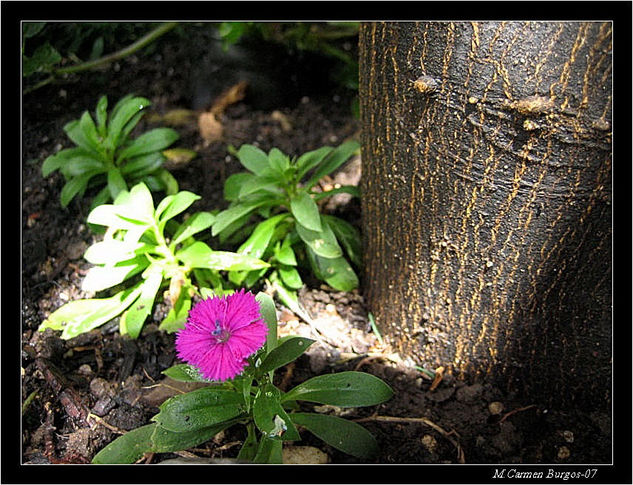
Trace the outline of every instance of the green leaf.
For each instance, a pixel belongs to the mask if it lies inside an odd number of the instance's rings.
[[[260,371],[265,372],[271,371],[283,366],[293,361],[305,352],[310,345],[315,342],[314,340],[302,337],[291,337],[272,350],[268,354],[264,359],[259,368]]]
[[[299,236],[314,253],[325,258],[337,258],[342,256],[342,250],[340,247],[332,230],[326,222],[322,224],[323,228],[322,231],[314,231],[309,229],[298,223],[295,227]]]
[[[140,221],[135,221],[134,219],[124,218],[119,215],[121,208],[111,204],[103,204],[94,208],[89,214],[87,220],[88,224],[94,224],[121,230],[133,230],[142,227],[149,228],[149,223]]]
[[[101,266],[95,266],[89,269],[82,283],[82,290],[95,292],[110,288],[128,279],[144,270],[148,266],[149,261],[143,254],[132,259],[119,262],[113,265]]]
[[[36,49],[31,57],[23,56],[23,62],[22,67],[23,73],[23,77],[27,77],[36,72],[50,72],[54,66],[62,60],[62,57],[56,49],[47,41]]]
[[[122,241],[114,239],[105,239],[91,245],[86,251],[84,255],[84,259],[91,263],[96,265],[105,264],[114,264],[134,258],[139,253],[135,252],[147,246],[143,243]]]
[[[155,178],[159,186],[159,190],[164,190],[166,194],[171,195],[175,194],[179,191],[179,186],[177,181],[170,172],[163,168],[160,168],[154,172],[151,176]],[[150,175],[146,176],[150,177]]]
[[[278,224],[288,217],[288,213],[283,213],[266,220],[257,225],[250,237],[242,244],[238,250],[239,254],[246,254],[260,259],[266,250]]]
[[[48,177],[52,172],[61,168],[70,160],[77,158],[81,159],[87,156],[92,156],[86,151],[79,147],[61,149],[60,151],[46,158],[43,163],[41,169],[43,177]]]
[[[119,193],[129,190],[125,181],[118,168],[114,168],[109,170],[108,171],[107,178],[107,182],[110,193],[112,198],[115,200]]]
[[[285,411],[280,404],[280,392],[273,384],[266,384],[260,388],[253,403],[253,419],[255,424],[262,433],[265,438],[287,440],[292,441],[300,439],[300,435]]]
[[[351,155],[359,149],[359,143],[355,141],[350,141],[342,144],[336,148],[323,160],[314,173],[305,185],[306,187],[311,188],[323,177],[330,174],[348,160]]]
[[[286,286],[294,290],[298,290],[303,286],[303,282],[296,268],[289,266],[281,265],[278,269],[279,275]]]
[[[270,279],[272,285],[279,300],[295,314],[307,322],[312,322],[311,318],[302,306],[300,304],[296,292],[286,287],[279,277],[277,277],[276,273],[272,273]]]
[[[213,223],[216,216],[209,212],[199,212],[194,214],[184,221],[174,235],[171,242],[171,246],[175,247],[178,244],[184,241],[188,238],[210,227]]]
[[[245,412],[248,413],[250,412],[251,400],[251,392],[253,380],[253,377],[245,374],[246,375],[236,377],[232,380],[232,384],[234,385],[236,390],[242,394],[246,407]]]
[[[340,244],[344,247],[351,261],[358,267],[362,267],[362,242],[360,233],[353,225],[337,217],[326,215],[322,216],[332,230]]]
[[[285,171],[289,168],[290,164],[288,157],[284,154],[280,150],[276,148],[272,148],[268,155],[269,164],[271,168],[277,175],[279,179],[284,180],[284,175]]]
[[[393,394],[391,388],[380,379],[370,374],[352,371],[338,373],[319,376],[310,379],[297,386],[282,396],[282,402],[293,400],[300,400],[345,407],[356,407],[376,405],[389,400]]]
[[[107,139],[108,145],[112,150],[117,147],[121,138],[124,127],[129,128],[129,132],[134,127],[125,126],[135,118],[137,123],[140,118],[135,116],[142,110],[151,104],[148,99],[140,97],[124,97],[117,105],[111,114],[110,121],[108,127],[108,135]]]
[[[167,221],[186,210],[189,207],[197,200],[201,198],[201,197],[191,192],[185,191],[181,191],[174,195],[169,204],[165,207],[164,211],[160,211],[161,207],[157,208],[156,212],[156,216],[159,220],[159,229],[162,231]]]
[[[120,192],[115,200],[116,214],[128,220],[138,221],[145,224],[154,225],[154,208],[153,199],[150,191],[144,183],[137,183],[129,192],[125,191]]]
[[[280,196],[283,192],[279,184],[284,181],[272,175],[264,175],[262,176],[253,176],[249,179],[246,179],[241,186],[238,195],[238,199],[243,199],[252,194],[275,196]]]
[[[157,171],[163,164],[165,160],[164,156],[160,153],[151,153],[126,160],[119,168],[122,174],[126,176],[139,178]]]
[[[270,169],[268,157],[264,151],[252,145],[245,144],[241,146],[237,153],[237,156],[241,164],[250,171],[258,175],[263,175],[269,171]]]
[[[278,250],[276,247],[275,254],[275,259],[282,264],[292,266],[296,266],[297,262],[295,254],[293,250],[291,241],[290,234],[287,234]]]
[[[101,152],[100,142],[100,138],[97,132],[96,126],[89,112],[85,111],[81,117],[79,121],[79,127],[84,137],[96,151]]]
[[[270,266],[269,264],[256,258],[246,255],[222,251],[214,251],[207,245],[201,241],[197,241],[176,253],[176,257],[191,268],[204,268],[216,270],[235,271],[249,271]]]
[[[144,323],[146,319],[151,313],[156,295],[159,289],[163,279],[163,271],[159,268],[152,267],[147,269],[151,272],[146,280],[142,283],[140,296],[122,316],[120,322],[120,330],[122,335],[128,334],[131,338],[135,339],[139,336]]]
[[[118,154],[118,159],[125,159],[155,152],[165,149],[179,138],[178,134],[174,129],[163,127],[153,129],[141,135],[137,138],[128,146]]]
[[[67,207],[71,200],[77,195],[82,196],[90,179],[97,173],[93,171],[90,171],[76,177],[71,178],[63,187],[60,196],[60,200],[62,207]]]
[[[199,445],[208,441],[221,432],[238,422],[238,419],[233,419],[218,424],[189,431],[179,432],[172,431],[155,424],[155,428],[151,437],[151,447],[150,451],[157,453],[165,453],[185,450]]]
[[[188,364],[177,364],[161,372],[165,375],[177,381],[184,382],[209,382],[208,380],[202,377],[198,368]]]
[[[299,191],[290,201],[290,208],[293,215],[299,224],[312,231],[320,232],[322,229],[321,219],[318,207],[310,195],[304,191]]]
[[[39,330],[42,331],[47,328],[55,330],[62,330],[62,339],[69,339],[82,333],[87,332],[111,320],[117,316],[134,302],[141,292],[140,285],[121,292],[107,299],[88,299],[71,301],[54,312],[40,325]]]
[[[260,207],[270,202],[265,198],[259,198],[255,200],[236,204],[221,212],[217,216],[212,228],[212,235],[216,236],[226,228],[233,222],[249,214],[259,207]]]
[[[206,387],[194,391],[172,397],[161,404],[159,413],[151,419],[165,429],[178,432],[185,432],[215,425],[234,418],[244,412],[244,404],[243,397],[238,392],[210,387]]]
[[[326,146],[320,148],[316,150],[310,151],[305,153],[299,157],[296,163],[297,169],[297,179],[301,180],[307,172],[315,166],[319,164],[325,157],[333,151],[333,147]]]
[[[246,461],[248,462],[253,461],[257,453],[258,443],[254,427],[252,423],[247,424],[247,436],[238,454],[237,459],[239,461]]]
[[[89,172],[93,173],[95,175],[102,173],[107,173],[107,168],[103,162],[95,158],[91,155],[87,154],[88,155],[71,158],[65,161],[64,165],[60,167],[60,170],[65,177],[68,178],[79,176]]]
[[[252,173],[241,172],[239,173],[233,174],[228,177],[225,182],[224,189],[224,198],[228,201],[236,201],[239,197],[241,188],[243,187],[246,182],[255,177]]]
[[[148,424],[123,434],[107,445],[93,457],[92,464],[132,464],[141,458],[145,453],[150,451],[152,447],[151,438],[157,425],[155,424]]]
[[[106,96],[102,96],[97,103],[96,110],[97,130],[101,138],[105,138],[107,134],[107,111],[108,101]]]
[[[65,125],[63,129],[69,138],[77,145],[91,154],[96,157],[101,158],[102,156],[98,149],[99,147],[97,146],[86,137],[80,125],[80,120],[73,120]]]
[[[333,288],[339,291],[351,291],[358,287],[359,281],[357,276],[354,271],[345,258],[341,257],[337,258],[324,258],[314,253],[308,247],[307,254],[309,259],[317,276]]]
[[[266,349],[269,354],[277,345],[277,325],[278,325],[275,305],[271,297],[265,293],[259,292],[255,297],[260,306],[260,313],[268,328]]]
[[[362,459],[366,459],[375,456],[378,451],[378,445],[374,437],[365,428],[358,424],[336,416],[307,413],[291,413],[290,418],[297,426],[301,426],[305,428],[317,437],[333,447],[339,450]]]
[[[253,459],[253,463],[282,464],[283,459],[282,452],[282,441],[268,438],[262,437],[259,444],[256,455]]]
[[[184,328],[192,303],[188,288],[183,287],[173,307],[169,311],[167,315],[159,325],[159,330],[165,331],[171,333]]]

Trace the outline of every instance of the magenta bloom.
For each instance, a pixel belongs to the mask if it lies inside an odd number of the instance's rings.
[[[268,331],[267,326],[261,317],[258,303],[252,293],[242,290],[224,297],[209,298],[198,303],[190,311],[185,328],[179,331],[175,343],[178,356],[183,360],[199,369],[203,377],[210,380],[223,381],[233,378],[241,373],[247,364],[247,358],[264,345]]]

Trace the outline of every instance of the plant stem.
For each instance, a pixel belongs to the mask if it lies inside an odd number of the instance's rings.
[[[61,75],[74,73],[93,69],[110,63],[128,56],[148,45],[156,39],[177,26],[179,22],[168,22],[160,25],[135,42],[124,48],[118,51],[95,60],[86,62],[63,68],[55,69],[50,77],[31,87],[24,90],[24,95],[52,82],[57,77]]]

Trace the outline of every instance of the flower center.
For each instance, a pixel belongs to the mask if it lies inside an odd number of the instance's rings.
[[[221,328],[220,321],[216,320],[215,324],[215,328],[211,333],[216,339],[217,344],[218,343],[224,343],[228,341],[230,337],[230,333],[228,330]]]

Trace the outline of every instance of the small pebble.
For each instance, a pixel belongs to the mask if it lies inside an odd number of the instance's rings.
[[[569,449],[565,446],[561,446],[558,450],[558,454],[557,455],[558,459],[563,460],[567,459],[570,457],[571,453]]]
[[[503,410],[504,406],[501,402],[495,401],[496,402],[492,402],[488,405],[488,409],[491,415],[496,415],[500,414]]]
[[[564,440],[569,443],[573,443],[574,441],[574,435],[572,431],[566,430],[562,432]]]
[[[437,447],[437,443],[436,439],[432,436],[427,434],[423,436],[421,440],[426,449],[431,453],[433,453]]]

